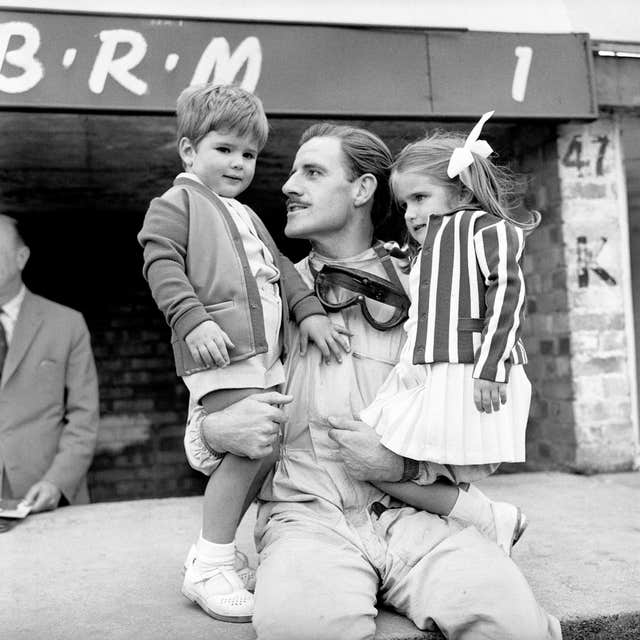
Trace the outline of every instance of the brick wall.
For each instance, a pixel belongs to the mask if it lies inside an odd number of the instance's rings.
[[[101,421],[96,455],[88,477],[92,501],[202,494],[206,478],[190,469],[186,461],[182,443],[188,398],[183,383],[176,376],[171,355],[169,330],[146,290],[142,288],[125,302],[119,302],[106,314],[104,322],[94,322],[91,329],[100,384]]]
[[[561,191],[557,166],[557,135],[555,126],[541,127],[523,127],[514,142],[514,152],[518,170],[527,177],[528,190],[525,202],[529,208],[538,209],[542,214],[542,223],[528,238],[523,262],[527,291],[527,318],[524,330],[525,345],[529,356],[527,372],[532,384],[532,402],[527,434],[527,468],[552,468],[566,465],[572,460],[576,444],[574,429],[573,388],[570,353],[569,303],[566,289],[567,265],[564,249]]]

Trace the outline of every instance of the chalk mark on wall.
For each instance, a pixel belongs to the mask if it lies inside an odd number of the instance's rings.
[[[607,241],[607,237],[601,237],[596,248],[589,244],[586,236],[577,236],[577,243],[578,287],[589,287],[589,271],[592,271],[608,285],[613,286],[618,283],[598,262],[598,257],[602,251]]]
[[[596,176],[604,176],[604,168],[603,166],[605,153],[607,148],[609,144],[609,137],[606,135],[600,135],[602,136],[597,136],[592,140],[598,144],[598,151],[596,161]]]
[[[571,139],[563,156],[561,161],[564,166],[570,168],[575,168],[580,176],[582,174],[582,169],[590,166],[591,160],[587,159],[583,159],[583,149],[582,134],[575,134]],[[596,176],[605,176],[605,155],[611,139],[606,135],[600,135],[592,138],[591,142],[597,146],[595,161],[595,172]],[[586,151],[591,154],[593,147]]]

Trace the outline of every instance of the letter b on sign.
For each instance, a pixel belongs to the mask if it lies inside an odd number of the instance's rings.
[[[44,75],[44,70],[40,61],[34,57],[40,46],[40,33],[33,25],[23,22],[9,22],[0,25],[0,91],[14,94],[28,91],[38,84]],[[9,76],[2,73],[5,62],[22,70],[21,74]],[[23,41],[18,48],[8,50],[12,36],[16,36]]]

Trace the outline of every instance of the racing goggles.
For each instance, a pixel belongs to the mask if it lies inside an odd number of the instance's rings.
[[[404,322],[408,318],[409,300],[402,288],[382,278],[361,270],[335,265],[326,264],[315,274],[315,293],[325,310],[335,312],[355,305],[359,306],[366,321],[374,328],[381,331],[390,329]]]

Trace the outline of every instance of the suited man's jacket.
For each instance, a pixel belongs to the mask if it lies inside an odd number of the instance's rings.
[[[14,498],[23,497],[32,485],[41,480],[47,480],[57,486],[70,504],[89,502],[86,474],[94,454],[98,427],[98,384],[88,329],[80,313],[27,291],[20,309],[0,380],[0,483],[5,474]]]

